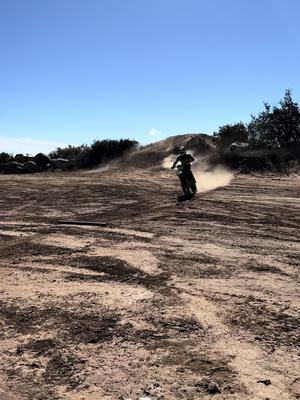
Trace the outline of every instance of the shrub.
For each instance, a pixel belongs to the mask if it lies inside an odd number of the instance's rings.
[[[61,158],[68,159],[70,162],[70,166],[78,168],[83,168],[87,166],[88,166],[88,162],[90,150],[90,146],[83,144],[84,145],[77,146],[73,146],[69,145],[68,147],[64,148],[58,148],[54,151],[52,151],[49,155],[50,158]]]
[[[91,146],[91,150],[89,156],[89,161],[91,166],[103,163],[120,157],[126,153],[126,152],[131,151],[137,148],[138,144],[136,141],[132,141],[128,139],[123,139],[119,140],[109,140],[95,141]]]
[[[253,171],[268,172],[276,172],[285,174],[294,173],[300,170],[300,157],[299,159],[300,146],[298,149],[294,148],[284,149],[285,148],[277,149],[257,149],[244,152],[237,151],[231,152],[222,152],[216,153],[211,157],[210,162],[212,164],[222,164],[227,166],[230,168],[235,169],[243,173],[249,173]]]
[[[9,154],[5,152],[1,152],[3,153],[0,153],[0,164],[5,163],[6,163],[13,160],[13,159],[12,155]]]
[[[31,158],[27,155],[20,154],[16,154],[14,158],[14,162],[15,161],[19,163],[23,163],[22,164],[30,160]]]
[[[110,140],[94,141],[92,145],[69,146],[65,148],[59,148],[49,154],[49,158],[65,158],[69,160],[72,168],[87,168],[119,158],[129,151],[136,149],[138,145],[138,142],[127,139],[122,139],[120,140]]]
[[[215,142],[216,142],[218,148],[222,150],[226,148],[231,144],[235,142],[247,142],[248,140],[248,131],[246,126],[241,122],[234,124],[228,124],[219,128],[219,131],[216,133],[214,133]]]

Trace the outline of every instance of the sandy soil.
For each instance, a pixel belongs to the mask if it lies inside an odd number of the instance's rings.
[[[199,194],[190,202],[178,203],[179,186],[172,172],[161,170],[131,172],[110,170],[94,173],[65,173],[16,176],[0,175],[0,264],[2,277],[0,303],[1,327],[1,359],[0,400],[24,399],[121,400],[223,399],[276,400],[300,399],[299,354],[299,288],[297,280],[300,261],[300,177],[281,177],[236,176],[229,186]],[[57,223],[62,219],[75,219],[89,221],[107,221],[108,227],[63,226]]]

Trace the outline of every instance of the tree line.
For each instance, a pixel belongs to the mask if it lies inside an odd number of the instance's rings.
[[[69,146],[65,148],[58,148],[49,154],[49,158],[64,158],[68,159],[73,167],[80,168],[88,168],[117,159],[138,148],[139,142],[128,139],[112,140],[106,139],[108,140],[96,140],[91,145]]]
[[[233,124],[228,124],[220,127],[218,132],[214,133],[214,139],[220,149],[224,149],[234,142],[248,142],[252,149],[278,149],[289,148],[300,145],[300,109],[297,103],[293,100],[291,90],[286,90],[284,97],[277,105],[272,107],[269,103],[264,102],[264,110],[256,116],[254,115],[251,116],[251,121],[247,124],[240,122]]]
[[[96,140],[90,145],[82,144],[84,145],[74,146],[70,145],[64,148],[58,148],[50,153],[49,154],[50,159],[56,159],[61,158],[69,160],[69,168],[88,168],[117,159],[125,155],[125,154],[138,148],[139,142],[128,139],[121,139],[119,140]],[[23,163],[32,159],[29,155],[18,154],[14,156],[3,151],[0,155],[0,163],[7,163],[11,161],[15,161],[21,163]]]

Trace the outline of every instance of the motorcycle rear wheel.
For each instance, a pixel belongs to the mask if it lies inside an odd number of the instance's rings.
[[[196,184],[192,184],[194,185],[191,185],[191,189],[194,195],[195,194],[197,193],[197,188]]]

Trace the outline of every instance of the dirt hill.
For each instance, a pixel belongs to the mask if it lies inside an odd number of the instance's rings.
[[[128,156],[124,162],[126,165],[144,168],[152,165],[156,166],[161,163],[168,156],[175,153],[176,147],[183,145],[189,150],[192,151],[195,155],[209,153],[213,152],[215,150],[215,146],[212,142],[211,138],[207,135],[203,134],[191,133],[193,134],[187,134],[172,136],[168,138],[148,145],[141,148]]]

